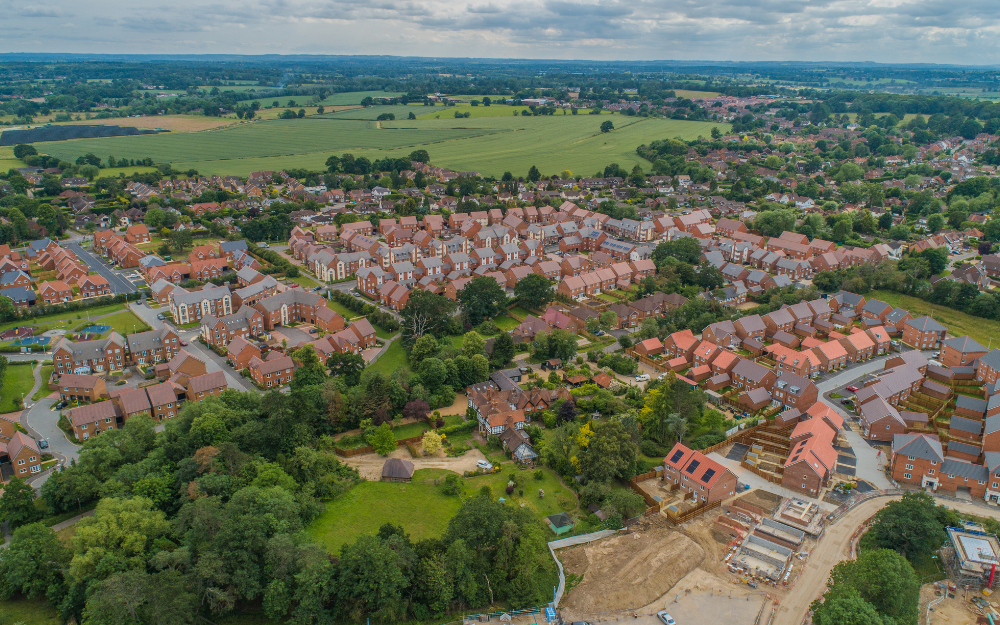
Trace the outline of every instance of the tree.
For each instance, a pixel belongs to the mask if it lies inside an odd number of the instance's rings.
[[[410,351],[409,362],[414,368],[418,367],[426,359],[432,357],[436,357],[440,351],[438,343],[434,336],[430,334],[426,334],[417,339]]]
[[[900,224],[894,225],[889,229],[889,238],[894,240],[905,241],[909,239],[910,233],[909,227],[904,224]]]
[[[375,431],[367,442],[374,448],[375,452],[381,455],[386,456],[393,452],[397,447],[396,441],[390,424],[386,422],[381,424]]]
[[[33,523],[16,529],[3,557],[0,561],[0,597],[8,600],[13,593],[21,593],[32,599],[43,596],[50,592],[56,596],[60,595],[59,588],[64,582],[64,573],[72,554],[58,538],[52,529],[40,523]]]
[[[191,247],[193,240],[193,234],[191,230],[177,230],[170,232],[168,237],[169,239],[171,248],[174,252],[179,253],[183,251],[185,247]]]
[[[763,236],[770,237],[779,237],[783,231],[794,229],[796,217],[795,213],[789,210],[778,210],[774,211],[764,211],[758,214],[754,221],[754,229],[758,230]]]
[[[400,313],[403,345],[407,347],[412,346],[416,340],[425,334],[431,334],[437,337],[443,337],[447,332],[452,316],[458,305],[448,298],[422,289],[418,289],[411,292],[406,304]]]
[[[931,556],[948,538],[932,497],[925,493],[905,493],[900,500],[890,502],[876,514],[870,528],[863,538],[861,546],[865,549],[893,549],[912,561]]]
[[[813,615],[812,620],[815,625],[893,625],[892,621],[885,620],[872,605],[863,599],[855,588],[835,586],[829,589],[824,595],[822,603],[818,601],[812,605]]]
[[[38,153],[36,148],[30,144],[18,144],[14,146],[13,150],[14,158],[22,160],[29,156],[37,155]]]
[[[163,512],[152,508],[152,501],[143,498],[123,499],[106,498],[99,502],[93,517],[85,518],[77,524],[77,530],[73,540],[75,554],[68,569],[75,579],[99,579],[114,571],[144,566],[156,540],[166,535],[169,530],[169,525]]]
[[[532,273],[516,283],[513,290],[519,304],[530,310],[540,310],[554,299],[554,290],[551,281],[547,278],[539,274]]]
[[[658,267],[666,262],[668,258],[674,258],[684,263],[693,264],[697,264],[699,258],[703,252],[701,247],[695,238],[691,237],[683,238],[662,242],[657,245],[652,254],[652,260]]]
[[[422,438],[422,448],[427,455],[433,455],[440,451],[442,444],[441,436],[433,431],[426,431]]]
[[[356,386],[360,381],[361,374],[365,366],[364,358],[361,354],[345,353],[334,353],[329,356],[325,364],[328,369],[330,369],[330,374],[335,377],[342,377],[347,386]]]
[[[36,510],[33,504],[34,498],[34,489],[19,477],[14,477],[4,488],[4,493],[0,500],[0,521],[8,523],[13,529],[33,520],[36,515]]]
[[[857,560],[838,563],[831,572],[831,590],[841,585],[854,589],[862,599],[871,604],[877,612],[899,623],[916,623],[920,584],[912,567],[903,556],[895,551],[887,549],[861,551]]]
[[[594,435],[590,438],[586,453],[580,459],[580,470],[588,479],[605,482],[615,479],[627,480],[635,475],[636,459],[636,446],[619,420],[611,420],[599,424],[595,429]]]
[[[893,224],[893,217],[891,212],[885,212],[879,216],[878,225],[879,230],[887,230],[891,228]]]
[[[526,178],[529,182],[534,183],[538,182],[541,178],[541,174],[536,166],[532,165],[529,170]]]
[[[603,133],[607,133],[615,129],[612,121],[606,119],[600,126],[600,131]]]
[[[507,306],[507,298],[503,288],[494,278],[481,276],[473,279],[458,293],[458,299],[467,322],[474,326],[479,324],[484,320],[495,316]]]
[[[470,359],[476,355],[480,355],[484,354],[485,348],[485,340],[481,335],[474,331],[469,331],[464,335],[463,344],[463,353]]]
[[[600,315],[600,324],[602,328],[606,330],[618,326],[618,320],[617,315],[615,312],[608,310]]]
[[[298,390],[308,386],[322,384],[327,378],[324,364],[320,359],[312,345],[306,345],[294,352],[293,358],[299,365],[295,371],[290,385],[292,389]]]
[[[501,332],[494,340],[490,360],[491,364],[498,369],[506,367],[511,361],[516,352],[516,346],[511,336],[506,332]]]
[[[927,225],[928,229],[932,232],[936,232],[942,229],[945,223],[944,217],[940,214],[933,214],[928,218]]]

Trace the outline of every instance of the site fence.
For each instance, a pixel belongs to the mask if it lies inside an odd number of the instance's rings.
[[[552,606],[557,608],[565,591],[565,576],[563,566],[555,553],[555,549],[587,543],[615,534],[618,530],[600,530],[600,531],[582,535],[570,537],[549,542],[548,545],[550,552],[557,565],[559,580],[558,585],[555,590]]]
[[[827,520],[831,524],[855,507],[866,501],[880,497],[893,496],[899,496],[908,491],[900,489],[885,489],[883,490],[870,491],[866,493],[855,495],[827,516]]]

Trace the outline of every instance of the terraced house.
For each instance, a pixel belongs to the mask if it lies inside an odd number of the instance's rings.
[[[65,338],[60,338],[53,348],[53,362],[54,370],[60,374],[97,374],[114,371],[120,371],[130,364],[124,338],[116,332],[112,332],[109,338],[91,341],[73,342]]]
[[[204,317],[209,315],[220,317],[231,315],[233,311],[232,297],[229,287],[206,285],[199,291],[189,291],[181,287],[175,288],[168,296],[171,312],[176,323],[182,325],[199,321]]]
[[[264,333],[263,316],[260,311],[244,304],[237,312],[232,315],[217,318],[211,315],[202,318],[201,335],[204,340],[211,345],[219,347],[225,347],[236,337],[247,338],[259,336]]]

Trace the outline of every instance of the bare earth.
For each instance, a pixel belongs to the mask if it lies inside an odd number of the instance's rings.
[[[166,115],[164,116],[152,116],[121,118],[81,120],[75,124],[96,125],[108,125],[149,129],[161,128],[175,132],[193,132],[213,129],[234,124],[239,120],[231,118],[211,117],[187,115]]]
[[[478,449],[471,449],[461,456],[452,458],[444,457],[412,458],[406,447],[401,447],[387,457],[406,459],[414,464],[415,469],[443,469],[453,471],[461,475],[465,471],[475,470],[477,461],[486,458]],[[387,458],[374,453],[341,459],[345,464],[358,468],[360,476],[368,480],[377,480],[381,479],[382,468]]]
[[[681,532],[668,527],[667,520],[656,515],[645,529],[561,550],[558,554],[567,574],[584,575],[583,581],[565,596],[559,607],[572,614],[590,614],[637,608],[650,604],[702,563],[706,552],[694,541]]]

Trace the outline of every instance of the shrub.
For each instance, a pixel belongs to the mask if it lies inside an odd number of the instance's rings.
[[[444,484],[443,491],[446,495],[458,495],[461,489],[458,475],[453,474],[446,476]]]
[[[640,449],[644,455],[651,457],[661,457],[666,456],[666,454],[670,452],[655,441],[646,439],[640,443]]]
[[[699,436],[690,442],[690,447],[696,450],[700,450],[720,443],[726,439],[725,434],[717,433],[710,433]]]
[[[495,449],[499,449],[501,446],[501,442],[498,436],[494,434],[489,434],[486,442],[488,448]]]
[[[544,479],[544,475],[543,471],[541,469],[537,470],[533,473],[533,475],[534,479],[540,481]]]

